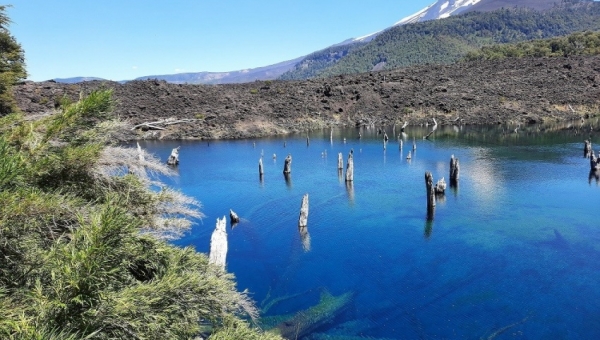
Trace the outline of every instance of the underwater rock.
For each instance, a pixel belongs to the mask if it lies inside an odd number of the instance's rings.
[[[226,228],[226,220],[224,215],[222,219],[217,218],[216,227],[212,234],[211,239],[209,257],[209,263],[216,265],[224,269],[225,267],[226,257],[228,249],[227,237]]]

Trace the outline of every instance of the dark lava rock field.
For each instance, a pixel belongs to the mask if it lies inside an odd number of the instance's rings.
[[[168,119],[172,122],[183,120],[179,123],[161,125],[165,130],[139,129],[132,131],[131,138],[202,139],[233,138],[245,138],[288,133],[326,127],[400,124],[419,125],[436,119],[439,124],[498,124],[517,123],[530,124],[548,121],[560,121],[600,115],[600,56],[585,57],[508,59],[496,61],[468,62],[445,65],[426,65],[401,69],[302,81],[258,81],[241,84],[211,85],[182,85],[153,80],[128,82],[124,83],[93,81],[74,84],[62,84],[51,81],[41,82],[23,82],[14,87],[18,106],[25,114],[34,116],[54,114],[63,95],[75,101],[82,95],[99,88],[113,88],[116,102],[116,113],[132,125]]]

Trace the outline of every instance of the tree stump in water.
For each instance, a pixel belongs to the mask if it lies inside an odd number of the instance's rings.
[[[585,140],[584,149],[584,157],[587,158],[591,157],[592,149],[591,143],[589,140]]]
[[[262,176],[264,174],[263,169],[262,157],[261,159],[260,157],[259,162],[259,167],[258,165],[259,171],[259,175]]]
[[[345,179],[348,183],[348,181],[353,181],[353,150],[351,150],[348,156],[346,171],[346,175]]]
[[[291,154],[288,154],[284,161],[284,167],[283,172],[284,174],[288,174],[291,173],[291,167],[292,159]]]
[[[596,171],[600,170],[600,158],[598,158],[597,159],[593,151],[593,150],[590,152],[590,167],[591,171]],[[600,153],[599,152],[599,157],[600,157]]]
[[[173,149],[167,161],[167,165],[174,166],[179,164],[179,158],[178,160],[180,146],[178,147]]]
[[[341,152],[339,153],[338,154],[338,169],[343,169],[343,156]]]
[[[230,210],[230,222],[232,225],[240,222],[240,219],[238,215],[231,209]]]
[[[434,188],[434,190],[435,194],[439,195],[443,195],[445,192],[447,185],[444,178],[442,177],[436,184]]]
[[[228,247],[226,229],[226,223],[225,216],[221,219],[217,218],[216,227],[212,234],[211,239],[209,257],[209,263],[216,265],[224,269],[225,267],[226,258]]]
[[[307,227],[307,222],[309,210],[309,198],[308,194],[305,194],[302,199],[301,207],[299,216],[298,227]]]
[[[450,177],[449,175],[450,180],[450,184],[451,186],[456,185],[459,179],[459,160],[452,155],[451,157],[450,164]]]
[[[435,198],[435,193],[433,183],[433,177],[431,173],[432,172],[427,171],[426,173],[425,171],[425,180],[427,195],[427,210],[428,216],[433,216],[433,214],[435,207],[436,203]]]

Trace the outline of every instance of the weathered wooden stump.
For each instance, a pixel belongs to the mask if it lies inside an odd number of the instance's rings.
[[[178,147],[173,149],[167,161],[167,165],[174,166],[179,164],[179,158],[178,160],[179,155],[179,151],[180,147]]]
[[[307,227],[307,223],[309,210],[309,198],[308,194],[305,194],[302,199],[302,200],[299,217],[298,226],[301,227]]]
[[[600,158],[599,158],[596,157],[593,150],[590,153],[590,169],[591,171],[595,171],[600,170]],[[599,152],[599,157],[600,157],[600,153]]]
[[[306,252],[310,251],[311,247],[311,240],[310,236],[308,232],[308,228],[306,227],[299,227],[299,232],[301,239],[303,250]]]
[[[584,156],[585,158],[589,158],[590,157],[592,152],[592,148],[591,141],[587,140],[585,140],[584,145]]]
[[[408,126],[408,122],[404,122],[403,126],[401,128],[401,132],[404,132],[406,127]]]
[[[343,156],[341,152],[339,153],[338,154],[338,164],[337,168],[340,170],[341,169],[343,169]]]
[[[458,158],[455,158],[454,155],[451,155],[450,166],[450,172],[449,176],[450,180],[450,186],[453,186],[457,184],[459,179],[459,162]]]
[[[223,269],[225,268],[226,258],[228,248],[226,228],[226,223],[225,216],[221,219],[217,218],[216,227],[212,234],[211,239],[209,257],[209,263],[219,266]]]
[[[434,188],[435,194],[438,195],[443,195],[445,192],[447,185],[443,176],[436,184]]]
[[[433,185],[433,177],[431,173],[432,172],[427,171],[426,173],[425,171],[425,179],[427,198],[427,210],[428,218],[433,216],[433,215],[435,208],[436,203],[435,198],[435,191]]]
[[[288,174],[291,173],[291,167],[292,159],[291,154],[288,154],[284,161],[284,167],[283,172],[284,174]]]
[[[389,139],[389,138],[386,132],[384,132],[384,140],[386,143]]]
[[[351,150],[348,156],[346,170],[346,175],[345,179],[348,183],[348,181],[353,181],[353,150]]]
[[[230,222],[232,225],[240,222],[240,219],[238,215],[231,209],[230,210]]]
[[[263,169],[263,165],[262,158],[260,158],[259,161],[258,170],[259,168],[259,174],[261,177],[264,173]]]

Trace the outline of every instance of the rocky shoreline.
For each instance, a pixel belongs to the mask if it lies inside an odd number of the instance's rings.
[[[290,133],[326,127],[400,124],[421,125],[435,118],[438,124],[496,124],[519,123],[528,124],[576,119],[600,115],[600,56],[561,58],[534,58],[460,63],[449,65],[426,65],[401,69],[302,81],[258,81],[241,84],[211,85],[183,85],[154,80],[121,83],[93,81],[75,84],[62,84],[51,81],[41,82],[24,82],[13,87],[18,107],[28,116],[52,114],[63,96],[77,101],[80,95],[101,88],[113,88],[116,101],[116,113],[132,125],[169,119],[170,124],[160,125],[164,130],[142,127],[132,131],[130,139],[213,139],[248,138]]]

